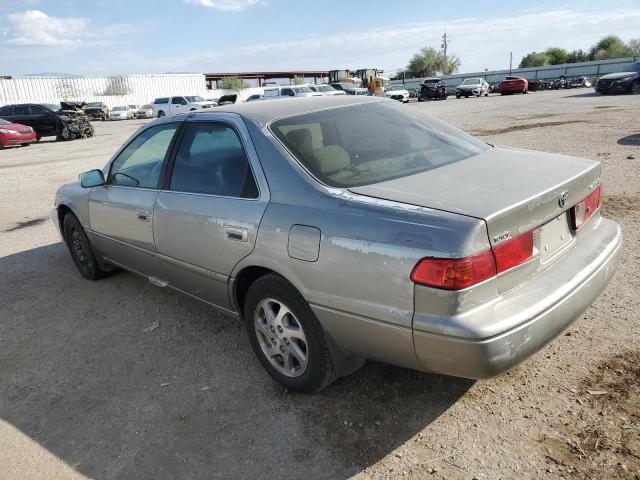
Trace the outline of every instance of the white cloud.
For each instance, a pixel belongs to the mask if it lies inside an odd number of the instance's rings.
[[[6,43],[17,45],[70,45],[80,43],[85,35],[89,21],[83,18],[69,17],[65,18],[51,17],[39,10],[31,10],[8,15],[10,26],[8,36]]]
[[[200,5],[222,11],[241,11],[252,6],[263,3],[262,0],[185,0],[185,2]]]
[[[141,29],[129,24],[116,24],[101,28],[89,29],[90,20],[80,17],[53,17],[39,10],[30,10],[7,15],[9,27],[4,30],[5,43],[20,46],[45,46],[84,47],[108,44],[115,37]]]

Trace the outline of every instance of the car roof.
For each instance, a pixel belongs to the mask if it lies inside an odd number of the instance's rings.
[[[273,120],[289,116],[297,115],[330,108],[374,102],[389,101],[381,97],[365,96],[357,96],[338,96],[296,97],[288,98],[276,101],[266,101],[235,104],[218,107],[214,111],[206,112],[193,112],[192,115],[208,115],[220,112],[236,113],[250,120],[259,125],[263,126]]]

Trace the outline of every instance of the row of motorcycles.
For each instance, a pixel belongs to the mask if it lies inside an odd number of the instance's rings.
[[[529,80],[529,90],[554,90],[576,88],[591,87],[591,82],[584,76],[567,77],[561,76],[560,78],[553,80]]]

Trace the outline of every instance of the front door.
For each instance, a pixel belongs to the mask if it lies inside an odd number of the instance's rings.
[[[94,188],[90,195],[89,210],[91,229],[95,236],[95,242],[98,249],[103,256],[121,266],[145,275],[162,278],[163,274],[155,250],[153,231],[153,213],[158,191],[158,187],[165,162],[168,157],[171,144],[180,123],[169,123],[153,126],[143,131],[126,146],[111,163],[106,185]]]
[[[258,172],[257,157],[243,122],[194,120],[186,122],[167,183],[159,194],[154,211],[154,228],[156,248],[164,271],[171,286],[223,308],[229,308],[228,279],[235,265],[253,250],[260,222],[268,201],[266,187],[260,188],[254,172]]]
[[[188,105],[186,99],[183,97],[173,97],[171,100],[171,114],[174,115],[187,112],[188,110]]]

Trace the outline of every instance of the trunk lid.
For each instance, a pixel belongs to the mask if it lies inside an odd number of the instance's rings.
[[[493,148],[479,155],[418,174],[370,185],[350,188],[353,193],[461,214],[485,220],[491,245],[495,246],[539,226],[543,226],[541,257],[536,269],[550,256],[572,241],[568,210],[584,198],[598,185],[600,176],[600,162],[555,154],[506,148]],[[506,288],[514,283],[510,281],[502,284]],[[563,203],[560,198],[569,194]]]

